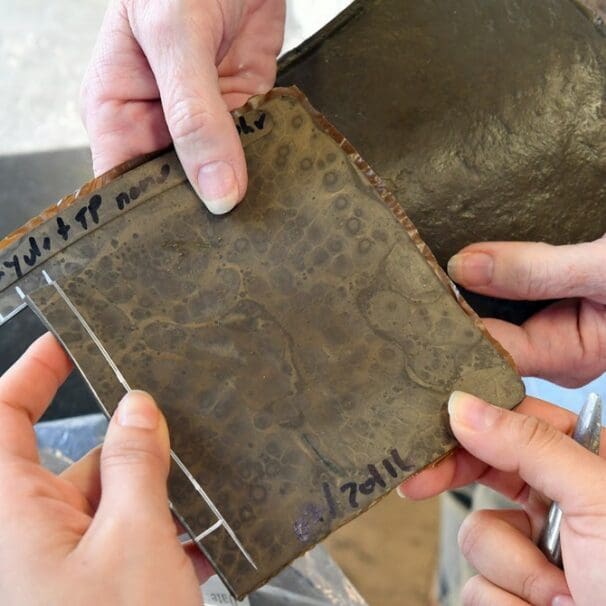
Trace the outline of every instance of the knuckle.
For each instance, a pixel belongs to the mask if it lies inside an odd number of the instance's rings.
[[[543,577],[544,572],[541,570],[529,570],[524,575],[521,582],[520,589],[521,595],[526,599],[530,600],[531,603],[541,603],[536,599],[541,595],[540,588],[541,580]]]
[[[103,468],[121,467],[125,466],[142,468],[155,467],[159,465],[166,466],[165,458],[159,450],[159,449],[148,443],[137,439],[132,439],[113,444],[106,444],[103,448],[101,454],[101,464]]]
[[[463,606],[480,606],[484,603],[482,597],[482,578],[478,575],[477,575],[470,578],[464,585],[461,591],[461,599]]]
[[[460,550],[465,558],[469,559],[470,554],[473,554],[479,541],[481,540],[485,526],[485,514],[481,510],[468,515],[460,527],[458,535],[458,542]]]
[[[157,48],[169,50],[175,45],[183,45],[184,38],[191,36],[199,43],[206,44],[210,48],[218,49],[220,42],[223,25],[223,11],[219,2],[208,2],[202,3],[198,0],[123,0],[129,25],[136,38],[141,45],[153,44]],[[187,19],[182,18],[186,15]]]
[[[127,12],[131,26],[140,38],[143,32],[150,36],[163,40],[172,35],[175,12],[177,12],[179,1],[157,2],[150,2],[138,0],[126,0],[126,6]]]
[[[109,59],[95,54],[88,66],[81,84],[79,92],[79,104],[80,114],[85,124],[87,119],[96,113],[100,105],[113,97],[112,91],[115,80],[115,70]]]
[[[544,265],[535,260],[522,265],[519,270],[518,274],[515,278],[518,284],[523,285],[523,296],[529,299],[541,298],[547,290],[549,279],[549,273]]]
[[[171,103],[166,111],[166,117],[172,137],[175,141],[186,141],[203,133],[209,130],[209,128],[215,121],[211,113],[200,106],[196,103],[186,98],[182,98]]]
[[[192,29],[196,33],[205,28],[209,22],[214,23],[221,11],[213,5],[216,3],[203,3],[207,5],[202,8],[199,0],[159,0],[155,1],[143,0],[125,0],[126,15],[133,32],[138,40],[148,40],[157,45],[162,45],[168,48],[174,43],[181,44],[182,33]],[[187,15],[187,20],[183,19],[183,15]]]
[[[515,415],[516,423],[517,427],[515,429],[521,443],[533,449],[533,451],[540,450],[551,447],[559,442],[563,436],[558,430],[544,421],[533,416],[521,415]]]

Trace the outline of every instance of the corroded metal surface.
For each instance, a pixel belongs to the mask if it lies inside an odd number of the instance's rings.
[[[439,3],[432,0],[359,0],[332,25],[283,60],[279,80],[282,85],[295,84],[307,93],[312,103],[343,132],[389,186],[443,266],[451,255],[470,242],[490,240],[526,240],[565,243],[593,240],[606,232],[606,113],[603,106],[606,87],[606,38],[573,0],[466,0]],[[486,313],[511,316],[494,301],[480,309]],[[586,0],[586,6],[597,11],[604,3]]]
[[[169,422],[174,454],[170,485],[171,504],[236,596],[242,596],[273,575],[296,556],[365,509],[414,472],[444,456],[456,445],[448,429],[446,403],[453,389],[464,389],[510,409],[523,398],[523,387],[508,357],[487,337],[477,317],[458,303],[455,293],[393,197],[351,147],[296,91],[277,90],[244,109],[235,119],[242,127],[251,185],[245,202],[227,217],[214,217],[204,210],[171,152],[151,161],[82,198],[44,224],[55,231],[60,217],[77,229],[72,214],[84,207],[90,224],[92,198],[99,216],[94,228],[56,254],[39,255],[28,276],[18,281],[37,311],[61,338],[109,414],[128,385],[146,389],[156,396]],[[129,204],[121,193],[142,195],[138,184],[149,178],[145,202]],[[23,254],[18,246],[30,244],[26,233],[21,241],[11,240],[11,254]],[[40,287],[42,268],[51,283]]]

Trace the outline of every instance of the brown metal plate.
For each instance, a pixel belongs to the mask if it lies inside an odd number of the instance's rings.
[[[245,201],[226,217],[211,216],[201,205],[172,151],[132,170],[83,197],[28,232],[10,240],[2,254],[35,261],[15,284],[25,291],[32,306],[63,341],[109,415],[127,386],[147,389],[157,398],[169,422],[174,453],[169,493],[174,508],[236,597],[245,595],[336,528],[361,513],[407,477],[448,453],[456,444],[448,428],[446,402],[453,389],[464,389],[510,409],[523,398],[523,386],[506,354],[488,338],[477,317],[457,300],[457,295],[393,197],[343,137],[313,111],[298,91],[278,89],[241,110],[244,140],[251,185]],[[32,257],[32,233],[41,253]],[[49,251],[41,245],[49,237]]]

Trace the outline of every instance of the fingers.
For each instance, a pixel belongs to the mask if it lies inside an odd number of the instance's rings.
[[[521,375],[541,377],[567,387],[577,387],[585,384],[606,372],[606,306],[587,299],[572,299],[555,303],[535,314],[521,326],[516,326],[503,321],[490,319],[485,321],[486,326],[491,333],[513,357]]]
[[[549,424],[537,418],[491,406],[476,397],[454,391],[448,403],[451,424],[454,434],[468,452],[498,470],[517,474],[525,482],[547,497],[559,503],[565,515],[573,511],[580,513],[594,506],[599,507],[600,501],[606,493],[606,461],[594,455]]]
[[[535,606],[551,606],[554,597],[570,593],[563,572],[548,561],[531,539],[530,521],[524,512],[512,510],[485,510],[476,512],[467,517],[459,530],[459,545],[464,556],[480,575],[493,584]]]
[[[283,45],[286,6],[284,0],[259,0],[255,2],[245,2],[240,26],[236,37],[233,41],[228,53],[219,65],[220,85],[222,94],[229,108],[234,109],[242,106],[252,95],[265,93],[271,89],[275,82],[277,67],[277,58]]]
[[[84,121],[90,136],[95,173],[100,174],[133,157],[167,146],[172,139],[189,180],[211,212],[222,215],[232,209],[243,197],[247,186],[247,174],[243,151],[235,126],[221,93],[217,66],[237,32],[242,14],[241,2],[218,3],[210,0],[171,3],[156,1],[127,0],[113,2],[107,12],[81,94]]]
[[[51,402],[57,391],[69,375],[72,369],[71,361],[58,342],[50,333],[46,333],[32,344],[24,354],[0,379],[0,450],[34,461],[38,461],[37,448],[32,425],[37,422]]]
[[[474,481],[481,480],[492,488],[513,498],[519,495],[525,484],[524,480],[518,478],[516,483],[512,485],[512,474],[493,469],[486,463],[463,449],[457,449],[451,456],[445,459],[437,466],[428,468],[408,480],[400,486],[399,491],[401,495],[415,500],[429,498],[447,490],[464,486]],[[563,433],[570,434],[576,422],[576,415],[566,410],[535,398],[528,397],[516,408],[519,413],[536,417],[544,420]],[[606,455],[606,431],[602,442]]]
[[[538,368],[542,353],[545,358],[545,350],[549,351],[547,348],[541,347],[540,351],[537,351],[534,344],[523,326],[519,326],[502,320],[488,318],[482,320],[490,334],[495,338],[512,357],[521,376],[526,377],[542,377]],[[560,335],[559,330],[554,335]]]
[[[102,494],[96,521],[99,525],[116,523],[124,532],[137,534],[138,539],[159,528],[168,529],[174,534],[174,529],[169,508],[166,482],[169,468],[170,450],[167,426],[163,416],[151,397],[144,392],[132,391],[123,399],[110,423],[100,457]]]
[[[210,211],[216,214],[228,213],[243,197],[247,186],[247,174],[243,150],[236,128],[221,93],[216,65],[226,42],[236,33],[241,14],[239,3],[223,3],[224,11],[217,2],[201,2],[190,0],[191,8],[179,3],[153,2],[131,2],[129,16],[134,35],[146,56],[157,82],[166,121],[178,155],[190,181]]]
[[[487,468],[487,464],[462,449],[458,448],[449,456],[436,465],[428,467],[410,478],[398,487],[398,493],[401,497],[419,500],[435,496],[445,491],[463,486],[477,480]]]
[[[135,157],[170,146],[170,136],[159,100],[159,91],[148,62],[132,33],[124,3],[119,0],[112,0],[105,15],[93,53],[93,57],[86,71],[80,94],[82,118],[88,133],[91,147],[94,172],[97,176]]]
[[[592,242],[573,245],[555,246],[542,243],[508,242],[479,243],[466,247],[451,259],[448,265],[448,271],[453,280],[467,288],[476,292],[497,297],[518,300],[542,300],[577,297],[584,297],[606,304],[606,280],[603,270],[606,259],[606,238]]]
[[[478,575],[471,578],[465,585],[462,591],[461,599],[464,606],[530,606],[529,603],[508,592],[493,584],[482,576]]]
[[[95,512],[99,504],[101,493],[100,470],[100,465],[101,445],[93,449],[78,461],[71,465],[60,474],[60,478],[72,484],[87,501],[89,505],[89,509],[91,514]]]

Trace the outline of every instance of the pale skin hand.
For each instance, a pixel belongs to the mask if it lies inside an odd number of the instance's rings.
[[[484,294],[513,299],[565,299],[544,309],[520,327],[497,320],[485,320],[488,329],[512,354],[521,374],[545,378],[566,386],[581,385],[606,372],[606,238],[594,242],[560,247],[537,243],[481,243],[466,247],[449,262],[449,273],[454,280],[471,290]],[[455,433],[464,446],[436,467],[425,471],[400,487],[400,492],[409,498],[421,499],[478,481],[523,504],[527,514],[506,514],[506,520],[491,512],[476,513],[462,529],[463,544],[469,546],[464,536],[479,526],[485,536],[499,536],[499,530],[506,522],[524,532],[515,539],[484,550],[466,549],[472,562],[480,571],[499,568],[508,571],[526,602],[505,594],[502,602],[494,601],[499,593],[487,583],[486,578],[499,585],[489,572],[472,582],[466,590],[468,604],[548,604],[562,587],[552,569],[547,576],[553,583],[533,583],[538,577],[532,574],[547,563],[523,536],[535,538],[546,513],[546,504],[536,491],[529,491],[526,482],[541,492],[544,487],[519,473],[516,447],[524,445],[523,436],[507,436],[513,447],[509,450],[502,450],[495,460],[489,448],[499,446],[501,438],[493,436],[486,444],[487,450],[472,446],[456,428]],[[526,398],[517,410],[526,420],[519,423],[531,428],[541,418],[538,441],[526,446],[525,451],[539,468],[539,474],[549,471],[549,460],[540,454],[540,436],[550,432],[547,425],[571,435],[576,419],[571,413],[533,398]],[[603,593],[589,593],[597,588],[583,574],[591,570],[587,567],[570,572],[569,583],[577,604],[594,604]],[[580,498],[592,499],[597,518],[606,517],[606,492],[599,494],[588,484],[583,485],[589,492],[584,495],[566,474],[561,474],[560,485],[572,488]],[[566,557],[571,560],[575,551],[586,553],[581,562],[588,563],[589,553],[596,553],[589,545],[597,538],[606,536],[599,530],[595,536],[590,533],[586,548],[579,539]],[[599,466],[602,475],[602,460],[583,452],[589,470]],[[524,564],[512,572],[512,564],[519,559]],[[562,598],[557,605],[566,606],[571,603]],[[521,584],[528,589],[520,589],[520,579],[527,579]],[[512,587],[505,587],[511,593],[517,593]],[[546,492],[547,497],[554,498],[553,494]]]
[[[485,320],[487,328],[513,356],[523,376],[538,376],[568,387],[582,386],[606,371],[606,237],[593,242],[563,246],[552,246],[544,243],[504,242],[474,244],[465,248],[449,262],[449,273],[454,281],[478,293],[506,299],[539,300],[563,299],[534,315],[520,327],[498,320]]]
[[[473,244],[464,249],[449,262],[449,273],[453,279],[469,289],[484,294],[513,299],[539,299],[565,298],[534,315],[521,327],[498,320],[485,320],[488,329],[512,355],[522,375],[543,377],[565,386],[579,386],[606,372],[606,237],[594,242],[567,246],[552,246],[540,243],[514,243],[510,242]],[[421,499],[479,480],[489,484],[492,472],[489,466],[461,448],[439,465],[420,474],[401,487],[401,493],[411,498]],[[522,413],[543,419],[566,433],[571,433],[574,423],[574,417],[558,408],[528,397],[517,410]]]
[[[550,424],[534,417],[493,407],[472,396],[455,391],[449,403],[451,426],[457,438],[469,454],[484,462],[490,469],[487,484],[516,500],[522,506],[522,510],[479,511],[468,517],[460,529],[459,544],[464,555],[480,574],[468,581],[463,591],[463,603],[468,606],[593,606],[603,602],[606,591],[602,574],[606,565],[606,461],[585,449]],[[548,562],[535,544],[544,523],[547,505],[542,495],[559,503],[565,515],[561,530],[561,541],[565,573]]]
[[[200,606],[199,583],[211,575],[209,564],[199,555],[194,563],[179,543],[168,505],[166,482],[169,466],[169,440],[166,422],[150,396],[142,392],[133,392],[122,401],[110,423],[104,445],[56,477],[39,465],[33,424],[42,414],[73,367],[54,337],[48,334],[36,341],[18,362],[0,378],[0,486],[4,487],[0,503],[0,603],[15,606],[87,606],[91,604]]]
[[[285,19],[285,0],[112,0],[106,14],[82,88],[81,98],[82,116],[90,138],[95,175],[100,174],[129,159],[168,146],[172,141],[191,183],[211,212],[221,214],[230,211],[244,196],[247,185],[247,173],[242,147],[229,111],[241,106],[253,95],[267,92],[273,85],[276,73],[276,59],[282,45]]]

